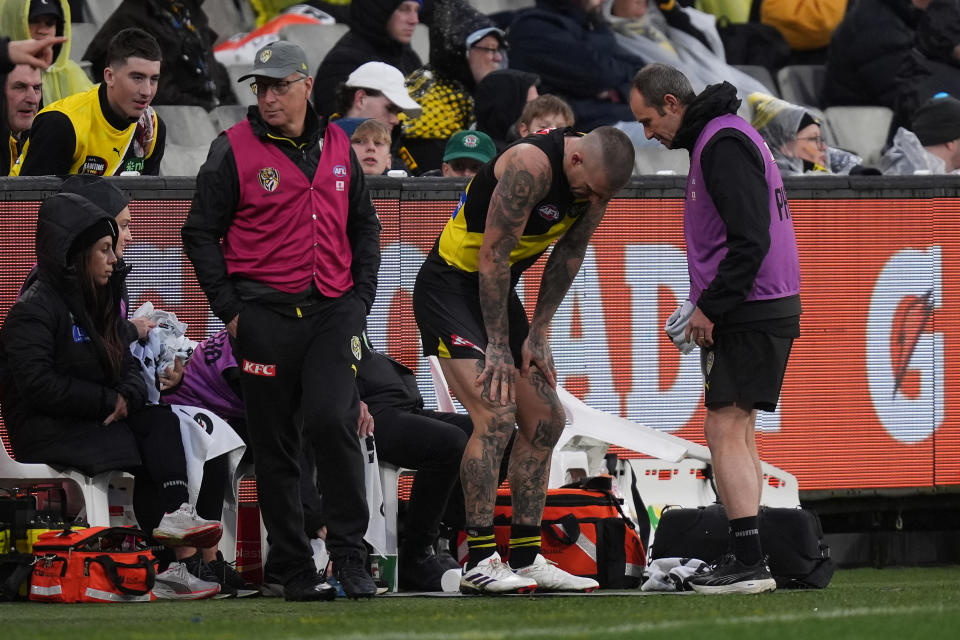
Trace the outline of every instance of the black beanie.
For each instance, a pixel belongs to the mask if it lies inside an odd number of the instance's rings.
[[[97,206],[109,215],[115,217],[128,205],[130,198],[122,191],[111,183],[111,181],[103,177],[86,174],[78,174],[67,178],[62,184],[59,190],[60,193],[72,193],[82,196]]]
[[[67,262],[72,261],[75,256],[94,244],[103,237],[110,236],[115,247],[118,234],[116,223],[113,219],[103,218],[83,230],[74,238],[67,255]]]
[[[932,146],[946,143],[960,138],[960,100],[945,94],[938,94],[919,108],[914,114],[912,121],[912,130],[924,146]]]
[[[814,124],[819,125],[821,124],[820,120],[811,114],[809,112],[805,111],[797,128],[797,132],[801,131],[801,130],[810,125]]]

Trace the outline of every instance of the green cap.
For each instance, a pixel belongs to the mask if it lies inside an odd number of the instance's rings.
[[[452,135],[446,145],[442,161],[447,162],[460,158],[470,158],[485,164],[496,156],[496,149],[493,141],[488,135],[482,132],[473,130],[461,130]]]
[[[305,53],[299,46],[287,41],[279,40],[270,43],[258,50],[254,60],[254,66],[252,72],[239,78],[238,82],[257,76],[279,79],[283,78],[295,72],[309,75]]]

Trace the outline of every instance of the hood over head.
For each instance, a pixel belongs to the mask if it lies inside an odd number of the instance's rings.
[[[118,227],[113,217],[84,197],[73,193],[58,193],[46,199],[39,208],[35,240],[36,255],[40,279],[59,285],[76,276],[69,265],[75,252],[83,249],[105,235],[110,235],[115,243],[118,236]]]

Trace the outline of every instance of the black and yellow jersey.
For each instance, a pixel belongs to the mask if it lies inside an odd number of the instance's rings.
[[[531,144],[541,149],[549,159],[552,171],[552,182],[549,192],[534,206],[517,245],[510,254],[511,272],[515,283],[523,271],[533,264],[555,239],[563,235],[586,210],[589,202],[585,198],[577,199],[572,192],[563,169],[564,139],[569,136],[582,136],[571,127],[532,135],[513,144]],[[453,214],[443,230],[437,244],[437,251],[446,263],[463,271],[474,273],[478,271],[478,252],[482,244],[489,203],[498,182],[493,168],[502,153],[483,166],[468,185]]]

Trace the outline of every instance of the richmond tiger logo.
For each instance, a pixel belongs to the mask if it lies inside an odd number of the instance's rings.
[[[267,192],[273,192],[279,187],[279,176],[277,170],[272,167],[266,167],[261,169],[258,176],[261,185]]]

